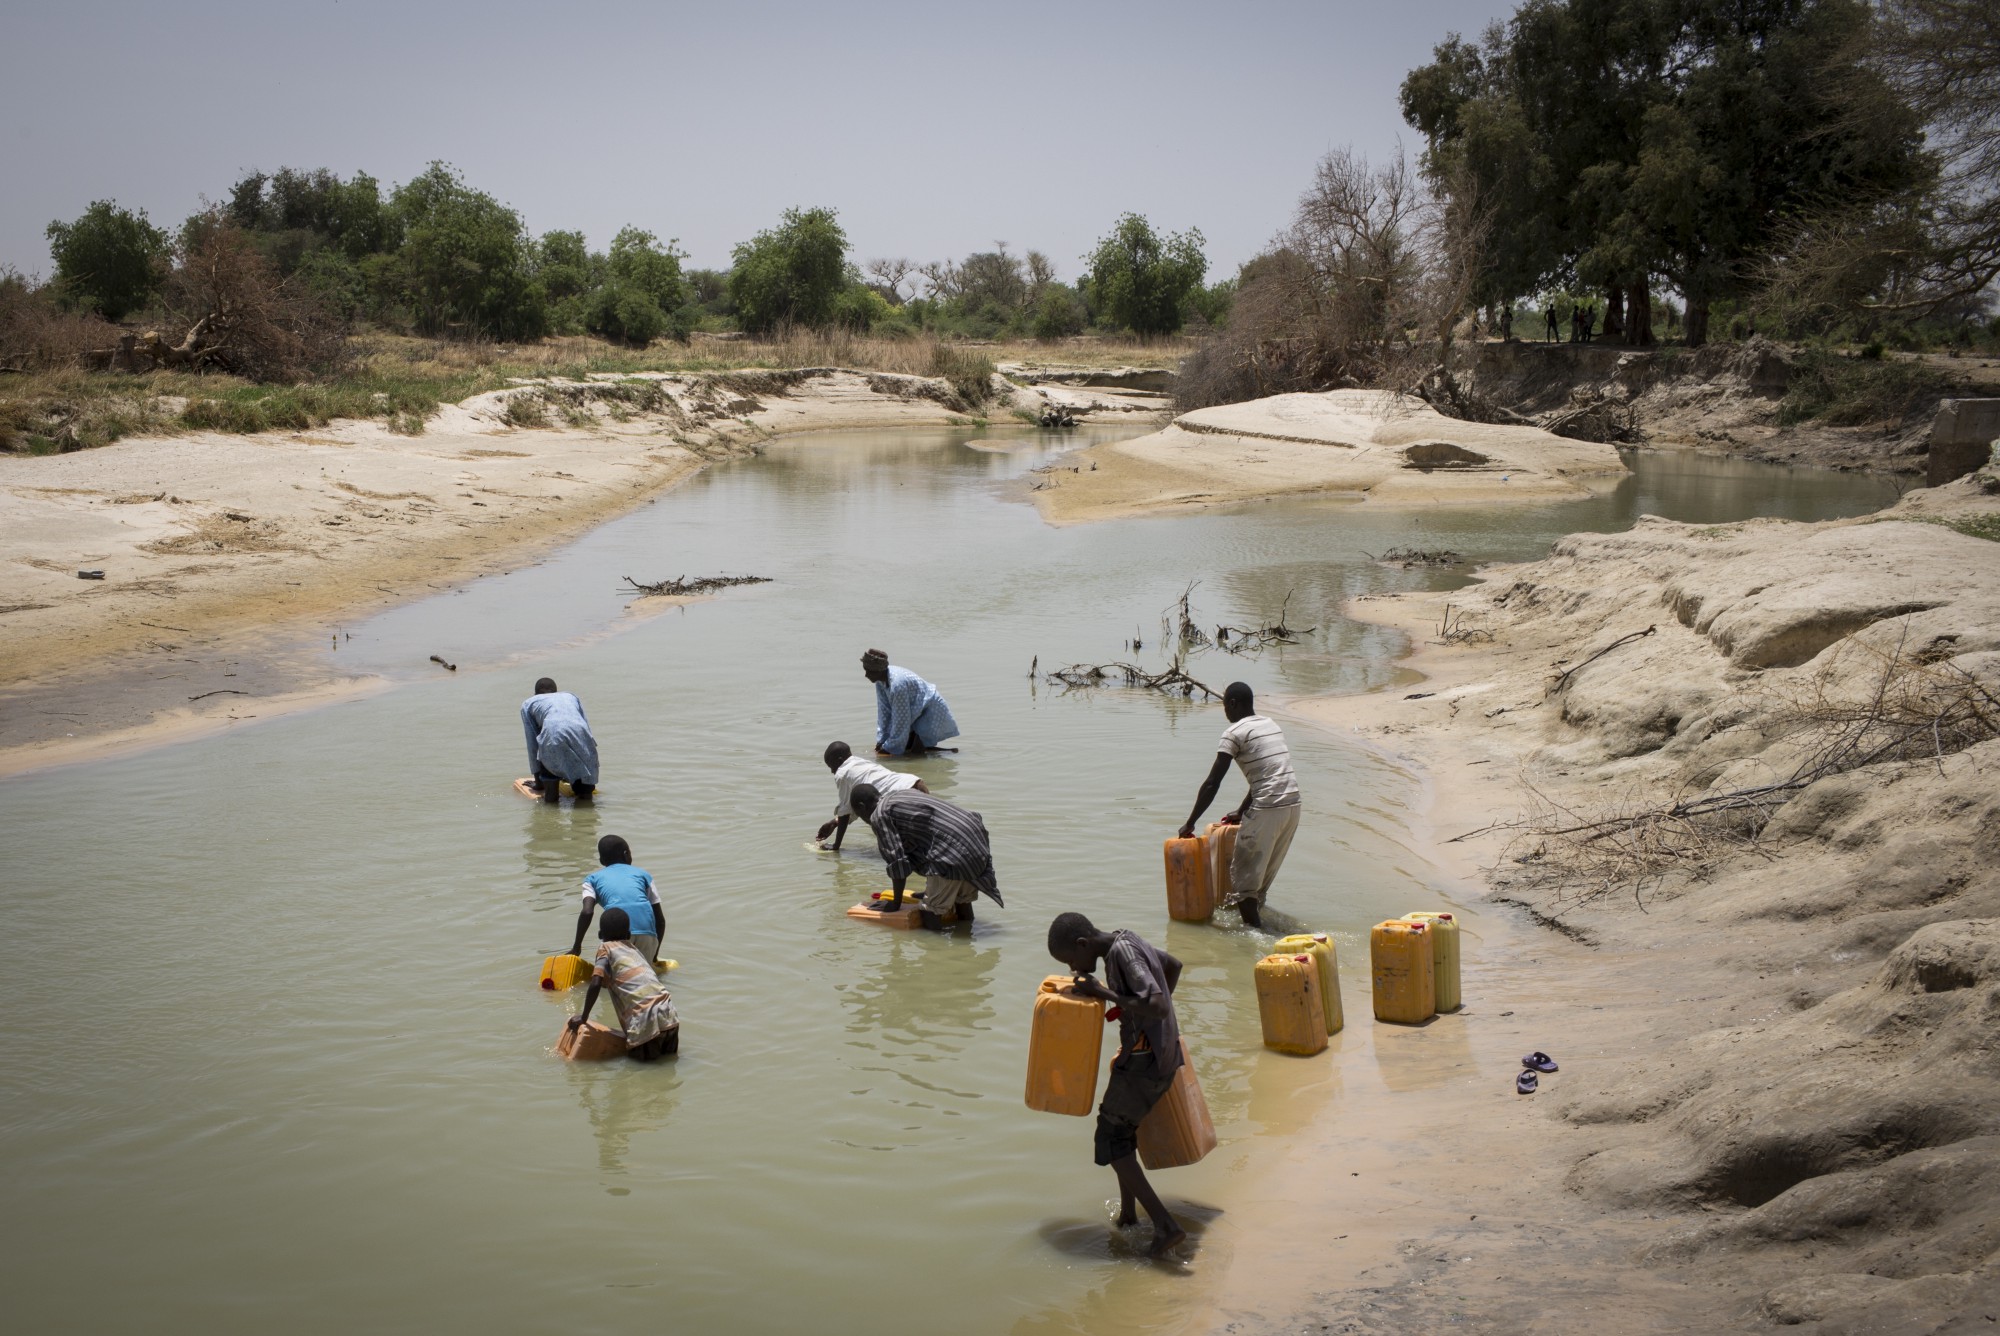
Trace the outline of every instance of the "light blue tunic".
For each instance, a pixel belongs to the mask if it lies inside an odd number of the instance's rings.
[[[877,746],[890,754],[901,755],[910,750],[913,739],[924,747],[936,747],[945,740],[959,735],[960,731],[945,700],[930,683],[905,669],[893,665],[888,668],[888,681],[875,683],[878,709]]]
[[[570,692],[556,692],[533,695],[522,704],[521,716],[531,770],[542,769],[572,783],[581,782],[595,786],[598,781],[599,761],[596,743],[578,698]]]

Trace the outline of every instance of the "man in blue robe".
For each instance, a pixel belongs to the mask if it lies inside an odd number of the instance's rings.
[[[554,679],[543,677],[535,683],[535,694],[523,703],[520,713],[535,787],[544,803],[558,803],[563,781],[568,782],[576,799],[589,800],[598,782],[599,770],[598,748],[579,699],[572,693],[558,691]]]
[[[930,683],[905,669],[890,665],[884,652],[872,648],[861,657],[865,676],[874,684],[877,700],[877,753],[889,755],[921,754],[960,733],[946,701]]]

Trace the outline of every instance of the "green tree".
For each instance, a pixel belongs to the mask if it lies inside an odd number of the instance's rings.
[[[787,321],[818,328],[832,321],[836,302],[848,280],[846,257],[850,245],[833,209],[787,209],[779,226],[734,247],[728,294],[744,329],[762,334]]]
[[[95,311],[106,319],[115,321],[144,306],[162,285],[169,248],[168,236],[149,222],[144,211],[130,212],[109,201],[96,201],[74,222],[51,221],[46,230],[55,266],[54,284],[67,304]]]
[[[424,173],[396,189],[390,203],[392,222],[403,233],[394,268],[400,294],[420,331],[433,335],[455,329],[502,338],[538,338],[547,327],[547,298],[532,272],[531,250],[519,215],[486,194],[469,188],[455,169],[436,161]]]
[[[1184,323],[1187,299],[1200,286],[1207,267],[1202,234],[1194,228],[1185,233],[1158,235],[1144,217],[1130,212],[1122,216],[1112,230],[1085,259],[1086,272],[1081,284],[1086,301],[1101,317],[1142,336],[1177,332]]]

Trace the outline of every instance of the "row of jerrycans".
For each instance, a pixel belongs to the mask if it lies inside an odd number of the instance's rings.
[[[1424,911],[1375,925],[1370,937],[1373,1010],[1378,1021],[1418,1024],[1439,1012],[1456,1010],[1461,1004],[1459,930],[1452,913]],[[1275,952],[1256,963],[1255,974],[1264,1045],[1277,1051],[1305,1055],[1321,1053],[1343,1024],[1335,946],[1325,933],[1280,938]]]
[[[1228,902],[1231,892],[1229,870],[1239,826],[1234,824],[1209,823],[1201,835],[1185,839],[1171,838],[1163,843],[1169,917],[1182,922],[1208,922],[1217,907]]]
[[[1025,1102],[1033,1110],[1080,1116],[1090,1113],[1094,1104],[1106,1017],[1104,1002],[1072,992],[1070,975],[1051,975],[1044,980],[1035,999],[1031,1029]],[[1184,1038],[1181,1042],[1181,1064],[1170,1087],[1141,1122],[1138,1132],[1138,1155],[1145,1169],[1158,1170],[1196,1163],[1214,1149],[1218,1139]]]

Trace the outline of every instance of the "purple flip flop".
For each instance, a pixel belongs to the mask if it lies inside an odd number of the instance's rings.
[[[1531,1070],[1524,1070],[1517,1075],[1516,1088],[1518,1093],[1525,1095],[1531,1095],[1535,1093],[1538,1087],[1538,1079],[1536,1073]]]
[[[1559,1070],[1557,1063],[1544,1053],[1537,1051],[1522,1057],[1522,1063],[1524,1067],[1543,1073],[1552,1073]]]

